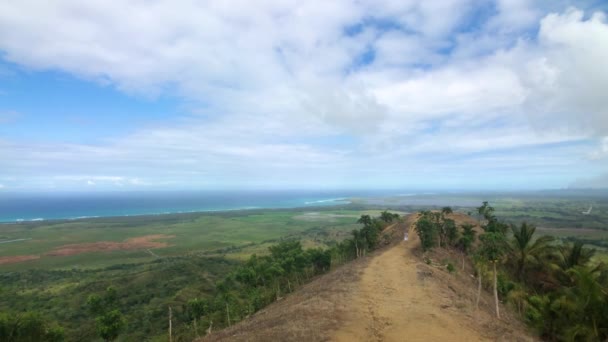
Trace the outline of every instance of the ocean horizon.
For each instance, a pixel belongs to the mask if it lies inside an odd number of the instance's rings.
[[[0,193],[0,223],[89,218],[169,214],[257,209],[271,209],[328,206],[351,203],[349,198],[396,194],[386,191],[352,191],[343,191],[166,191],[144,192],[69,193]]]

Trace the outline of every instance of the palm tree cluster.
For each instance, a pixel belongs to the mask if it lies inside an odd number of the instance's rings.
[[[479,243],[475,244],[476,236],[473,225],[462,225],[459,241],[454,247],[473,257],[481,290],[483,270],[489,268],[493,269],[491,282],[495,300],[496,314],[500,318],[499,300],[512,305],[527,323],[537,330],[540,336],[547,340],[574,341],[604,341],[608,339],[608,267],[603,263],[592,260],[595,250],[584,247],[582,242],[562,243],[549,236],[535,236],[536,228],[530,224],[510,225],[499,220],[494,214],[494,209],[486,201],[477,210],[483,233],[478,236]],[[417,228],[424,246],[430,230],[435,236],[442,220],[436,220],[439,214],[426,212],[418,222]],[[427,248],[436,247],[436,243],[427,243]],[[449,243],[442,247],[453,247]]]

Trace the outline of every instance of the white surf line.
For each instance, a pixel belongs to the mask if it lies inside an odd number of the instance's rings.
[[[0,241],[0,244],[7,243],[23,241],[30,240],[33,238],[23,238],[21,239],[16,239],[12,240]]]

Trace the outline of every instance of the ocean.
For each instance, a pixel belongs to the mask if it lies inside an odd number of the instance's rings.
[[[160,214],[266,208],[288,208],[337,205],[349,203],[349,198],[358,197],[366,197],[392,194],[380,191],[207,191],[203,192],[189,191],[157,192],[68,193],[0,193],[0,222],[13,222],[100,217]]]

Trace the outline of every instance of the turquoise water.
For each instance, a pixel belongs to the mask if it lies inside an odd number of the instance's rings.
[[[90,217],[100,217],[155,214],[266,208],[284,208],[325,206],[349,203],[348,198],[384,195],[382,191],[241,191],[189,192],[140,192],[92,193],[88,194],[78,193],[64,193],[20,194],[0,193],[0,222],[30,221],[56,219],[70,219]]]

